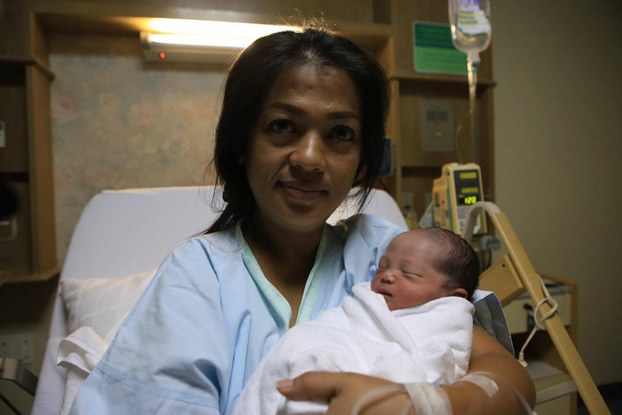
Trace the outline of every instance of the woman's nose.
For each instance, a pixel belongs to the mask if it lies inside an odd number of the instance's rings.
[[[319,172],[323,171],[325,166],[324,163],[324,147],[321,135],[314,131],[307,131],[295,144],[295,146],[290,156],[290,163],[294,166],[308,172]]]

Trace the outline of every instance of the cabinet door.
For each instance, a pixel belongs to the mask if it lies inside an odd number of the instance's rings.
[[[28,183],[21,181],[11,181],[9,180],[2,183],[17,197],[18,207],[17,214],[12,217],[11,220],[0,220],[0,270],[8,270],[11,274],[12,279],[22,275],[28,275],[32,273],[31,266],[32,259],[31,252],[30,200],[29,194],[30,194]]]
[[[0,81],[0,121],[3,121],[5,129],[5,144],[0,150],[0,180],[18,198],[18,212],[9,220],[3,219],[0,223],[0,269],[9,270],[12,274],[11,282],[42,280],[50,278],[58,272],[56,255],[51,132],[50,127],[50,81],[48,72],[37,64],[6,62],[0,66],[3,75]]]
[[[29,27],[29,12],[30,2],[23,0],[3,0],[0,3],[0,56],[9,57],[22,57],[30,55],[28,30],[23,29]]]
[[[3,124],[4,139],[0,139],[0,173],[24,173],[28,171],[28,153],[27,149],[28,145],[26,123],[26,100],[24,72],[23,67],[19,66],[6,66],[0,68],[0,120]]]
[[[29,178],[31,207],[30,211],[32,242],[32,267],[33,273],[43,276],[52,276],[57,270],[55,230],[55,217],[53,171],[51,126],[50,89],[50,81],[47,72],[35,65],[27,67],[27,93],[29,132]]]

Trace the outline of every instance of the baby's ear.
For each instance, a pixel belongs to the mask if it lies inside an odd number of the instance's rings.
[[[468,295],[467,291],[463,288],[457,288],[452,290],[451,295],[463,298],[467,298],[468,296]]]

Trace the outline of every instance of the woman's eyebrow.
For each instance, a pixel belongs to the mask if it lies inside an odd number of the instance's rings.
[[[334,119],[355,119],[359,121],[360,123],[360,118],[359,114],[351,111],[338,111],[329,114],[329,118]]]
[[[262,110],[273,109],[271,108],[279,109],[283,109],[289,112],[299,115],[304,115],[305,111],[298,107],[287,103],[281,102],[271,102],[263,107]]]
[[[294,105],[288,103],[282,102],[272,102],[264,106],[262,110],[270,109],[273,108],[286,110],[286,111],[296,115],[303,115],[307,112]],[[357,112],[351,111],[335,111],[327,114],[329,119],[357,119],[360,123],[360,116]]]

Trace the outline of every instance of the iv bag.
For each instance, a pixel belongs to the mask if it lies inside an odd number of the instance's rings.
[[[449,12],[449,17],[453,44],[459,50],[467,54],[469,62],[477,64],[479,61],[479,53],[483,51],[489,46],[491,39],[491,13],[489,0],[448,0]]]
[[[468,116],[470,123],[471,142],[475,149],[476,142],[475,131],[475,125],[477,70],[480,62],[479,53],[485,50],[491,42],[491,29],[490,0],[448,0],[449,18],[453,43],[456,48],[467,55],[467,70],[469,94],[469,109]],[[457,146],[459,162],[463,164],[462,155]],[[456,141],[459,134],[456,133]]]

